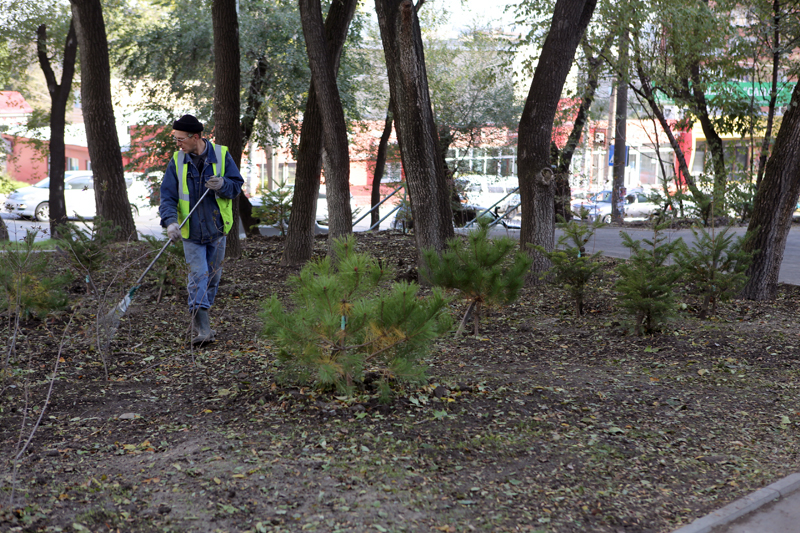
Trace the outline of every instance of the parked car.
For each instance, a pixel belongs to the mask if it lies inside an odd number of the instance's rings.
[[[456,178],[457,186],[466,203],[483,206],[497,206],[502,213],[514,206],[514,193],[517,192],[518,184],[517,178],[498,178],[493,176],[477,175],[469,175]]]
[[[93,218],[96,214],[93,175],[92,171],[65,171],[64,195],[67,214],[68,218],[75,218],[79,216],[85,218]],[[41,222],[49,222],[49,190],[50,178],[46,178],[33,185],[15,190],[8,197],[5,203],[5,209],[10,212],[19,216],[33,218]],[[134,178],[136,174],[126,173],[125,179],[130,203],[137,211],[149,206],[149,190],[146,184]]]
[[[320,185],[319,192],[317,199],[316,216],[316,221],[324,225],[328,223],[329,214],[326,190],[325,185]],[[261,195],[249,197],[250,202],[253,207],[259,207],[263,205],[263,199]],[[291,206],[294,188],[294,185],[285,185],[284,187],[290,190],[290,194],[285,197],[284,201],[287,206]],[[350,198],[351,212],[355,215],[357,209],[355,205],[354,195],[350,194]]]
[[[640,191],[633,191],[625,197],[625,216],[635,218],[648,218],[654,215],[661,210],[662,206],[654,201],[647,195]]]
[[[612,208],[612,190],[605,190],[599,192],[593,196],[589,197],[586,202],[572,203],[572,210],[576,215],[580,215],[583,210],[585,210],[589,219],[593,220],[598,218],[607,223],[611,222]],[[624,214],[625,212],[624,202],[622,199],[618,205],[619,210]]]

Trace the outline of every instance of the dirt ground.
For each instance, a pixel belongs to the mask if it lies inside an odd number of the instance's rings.
[[[798,288],[784,285],[776,302],[735,301],[722,305],[716,318],[699,321],[694,296],[681,295],[687,307],[660,335],[638,338],[627,333],[615,304],[613,261],[607,261],[587,300],[588,315],[576,320],[565,292],[550,286],[525,288],[516,304],[490,310],[479,336],[439,338],[427,362],[429,383],[418,389],[398,389],[392,402],[382,405],[370,384],[351,399],[282,382],[271,342],[260,336],[260,303],[273,293],[286,297],[286,279],[297,270],[280,267],[281,239],[247,239],[243,260],[227,264],[212,318],[218,341],[201,349],[186,349],[189,321],[183,290],[159,297],[153,280],[139,290],[110,347],[107,381],[95,340],[97,303],[81,281],[71,285],[71,310],[46,320],[26,319],[12,342],[11,316],[4,314],[1,335],[11,359],[0,393],[0,531],[152,532],[472,532],[668,532],[800,468],[798,432],[800,428]],[[398,276],[414,277],[413,238],[392,232],[357,236],[361,248],[396,266]],[[115,287],[112,304],[145,266],[144,243],[113,248],[115,271],[103,272],[98,285]],[[456,321],[466,306],[457,301],[451,305]],[[37,423],[31,442],[15,460]],[[317,253],[325,253],[325,240],[318,240]]]

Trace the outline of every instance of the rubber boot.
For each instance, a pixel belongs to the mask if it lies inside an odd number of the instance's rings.
[[[196,335],[192,340],[192,345],[197,345],[213,341],[214,339],[215,332],[210,329],[209,323],[208,310],[200,308],[194,311],[193,324]]]

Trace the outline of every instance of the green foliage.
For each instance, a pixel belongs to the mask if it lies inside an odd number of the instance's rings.
[[[478,334],[481,309],[483,304],[508,304],[516,299],[523,285],[532,261],[528,255],[520,251],[512,252],[518,245],[515,240],[505,237],[489,239],[490,226],[488,221],[480,219],[477,229],[467,234],[465,238],[456,237],[448,242],[448,249],[439,254],[430,249],[422,251],[424,266],[423,274],[433,285],[460,290],[464,298],[470,301],[470,305],[461,322],[458,332],[462,331],[470,316],[474,311],[474,333]]]
[[[549,259],[552,265],[551,269],[543,275],[543,279],[552,276],[553,282],[567,290],[575,301],[575,308],[576,316],[582,316],[585,297],[586,287],[589,281],[602,266],[598,260],[602,250],[590,255],[585,252],[585,245],[591,240],[597,229],[606,225],[596,219],[592,225],[586,225],[573,220],[568,222],[561,222],[556,225],[563,231],[554,250],[548,251],[539,245],[534,247],[537,251]]]
[[[4,173],[0,174],[0,195],[5,195],[10,193],[19,188],[24,187],[30,185],[27,183],[21,182],[14,180]]]
[[[746,244],[754,234],[751,230],[743,237],[739,237],[734,240],[735,235],[728,226],[721,231],[699,227],[693,227],[694,241],[690,247],[682,241],[676,250],[675,260],[686,273],[687,281],[693,284],[703,297],[703,302],[699,316],[703,318],[715,312],[718,301],[725,301],[731,298],[743,287],[747,280],[746,272],[756,251],[746,252]]]
[[[264,321],[263,334],[278,344],[280,362],[298,377],[309,379],[326,388],[335,387],[338,391],[351,394],[357,382],[363,381],[366,370],[380,372],[381,391],[388,392],[387,381],[418,383],[424,379],[424,368],[419,362],[428,352],[432,340],[451,327],[449,316],[444,311],[448,302],[441,291],[436,290],[427,298],[418,297],[418,285],[411,283],[394,283],[387,288],[384,283],[392,275],[386,267],[368,255],[356,251],[354,236],[334,240],[335,263],[328,257],[308,263],[297,276],[291,279],[293,308],[286,310],[275,295],[265,303],[261,317]]]
[[[165,251],[158,260],[151,271],[156,277],[159,290],[159,295],[157,299],[159,302],[162,293],[165,287],[171,287],[176,288],[181,286],[187,275],[187,266],[182,247],[172,245],[167,247]],[[164,245],[164,240],[150,235],[146,235],[142,234],[142,238],[147,242],[153,252],[158,252]]]
[[[293,194],[293,188],[289,186],[284,182],[278,182],[278,188],[271,190],[261,189],[261,205],[253,208],[253,216],[259,219],[263,224],[272,225],[276,224],[280,225],[282,236],[285,231],[285,222],[288,221],[291,211],[291,205]]]
[[[628,261],[619,265],[618,272],[620,278],[615,287],[620,293],[620,306],[632,317],[634,329],[637,335],[654,333],[673,315],[676,305],[674,287],[683,270],[678,264],[668,264],[671,257],[682,243],[681,239],[670,241],[669,236],[664,234],[667,224],[658,224],[653,228],[653,239],[635,240],[624,231],[620,232],[624,245],[630,250],[632,255]]]
[[[114,241],[114,236],[118,229],[111,220],[106,220],[98,216],[90,223],[85,219],[79,216],[79,222],[83,227],[73,222],[68,222],[58,228],[61,237],[58,241],[60,246],[65,249],[67,258],[72,266],[85,274],[86,283],[96,291],[92,278],[107,259],[107,246]]]
[[[25,317],[36,316],[40,318],[52,312],[65,309],[68,303],[68,299],[64,287],[70,283],[73,278],[68,274],[52,275],[47,271],[54,254],[36,251],[34,244],[36,232],[28,231],[21,246],[16,247],[4,246],[0,258],[0,310],[13,312]]]

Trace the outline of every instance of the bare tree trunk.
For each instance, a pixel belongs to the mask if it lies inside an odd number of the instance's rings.
[[[623,222],[623,213],[619,207],[622,199],[621,191],[625,183],[625,172],[627,164],[627,120],[628,98],[627,80],[628,72],[628,35],[624,33],[620,36],[617,84],[616,114],[615,127],[615,147],[613,163],[612,204],[612,219],[616,222]]]
[[[454,236],[452,210],[443,161],[440,156],[438,134],[432,112],[419,22],[414,4],[409,0],[375,0],[376,7],[388,72],[389,84],[399,145],[411,204],[417,250],[428,249],[443,250],[448,240]]]
[[[780,70],[780,61],[782,53],[780,49],[780,27],[782,18],[780,8],[780,0],[773,0],[773,42],[771,47],[773,51],[772,60],[771,91],[768,105],[767,122],[758,163],[756,186],[758,189],[763,178],[772,138],[772,132],[777,104],[778,78]]]
[[[215,125],[215,138],[217,142],[228,147],[229,152],[237,167],[241,166],[243,141],[240,117],[240,89],[241,83],[238,16],[236,0],[212,0],[212,21],[214,37],[214,68],[215,86],[214,103]],[[225,254],[227,258],[237,259],[241,257],[242,250],[239,234],[239,205],[237,201],[232,201],[234,226],[227,235]]]
[[[44,76],[51,99],[49,153],[50,151],[49,186],[49,195],[50,233],[52,238],[59,238],[59,226],[63,225],[67,220],[64,192],[65,162],[65,138],[66,108],[71,91],[71,87],[75,71],[75,63],[78,45],[74,24],[71,22],[64,46],[64,56],[62,65],[61,84],[57,82],[47,51],[47,29],[45,24],[40,25],[37,30],[37,50],[38,60]]]
[[[249,142],[254,128],[255,122],[264,101],[264,91],[267,85],[267,76],[269,65],[265,57],[260,57],[252,70],[251,82],[248,88],[246,109],[241,121],[242,139],[242,150]],[[251,237],[259,234],[257,226],[260,220],[252,216],[252,205],[245,194],[241,194],[236,198],[241,219],[247,235]]]
[[[108,44],[102,8],[100,0],[70,0],[77,38],[79,46],[82,79],[81,88],[82,107],[94,179],[96,210],[97,215],[111,222],[120,229],[115,235],[116,240],[138,240],[124,177],[124,172],[111,95]]]
[[[779,272],[783,257],[794,210],[800,195],[800,83],[793,90],[791,102],[787,109],[776,137],[773,153],[766,165],[765,175],[755,197],[753,214],[747,230],[755,232],[754,238],[749,241],[746,247],[748,251],[759,250],[747,272],[748,280],[742,292],[743,297],[755,300],[767,300],[776,298]]]
[[[352,233],[352,214],[349,199],[349,151],[346,126],[343,109],[336,81],[336,70],[329,51],[329,44],[326,38],[321,10],[320,0],[299,0],[301,18],[312,75],[312,82],[318,94],[317,104],[321,115],[323,127],[323,140],[327,156],[326,175],[326,188],[329,210],[329,247],[334,239]]]
[[[519,125],[518,150],[520,191],[523,215],[521,224],[520,245],[523,250],[531,252],[527,244],[537,244],[551,251],[554,246],[554,196],[553,173],[550,167],[550,146],[553,122],[562,90],[573,61],[575,52],[594,11],[596,0],[557,0],[549,33],[544,43]],[[533,258],[531,281],[537,282],[540,274],[549,268],[549,261],[540,253],[532,252]]]
[[[303,120],[298,151],[294,193],[285,246],[281,264],[293,266],[302,264],[309,260],[313,251],[316,203],[319,191],[322,149],[322,120],[317,101],[317,92],[313,82],[310,88]],[[334,71],[338,71],[339,61],[350,23],[354,14],[356,4],[354,0],[332,3],[325,22],[326,38],[331,61],[334,65]],[[347,202],[349,206],[349,190]]]
[[[371,207],[374,208],[380,201],[380,188],[385,169],[389,139],[391,135],[393,124],[393,103],[390,97],[387,111],[384,129],[381,136],[376,157],[376,161],[371,192]],[[380,214],[379,209],[374,209],[371,214],[371,226],[375,226],[380,219]]]

